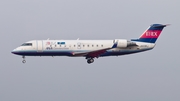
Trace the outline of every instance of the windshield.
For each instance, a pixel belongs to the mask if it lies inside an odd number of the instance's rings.
[[[32,43],[25,43],[20,46],[32,46]]]

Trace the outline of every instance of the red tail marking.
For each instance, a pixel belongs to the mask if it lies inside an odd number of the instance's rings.
[[[143,33],[143,35],[139,38],[158,38],[161,32],[160,30],[147,30],[147,31]]]

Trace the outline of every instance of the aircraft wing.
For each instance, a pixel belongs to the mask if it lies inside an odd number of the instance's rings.
[[[106,52],[106,50],[113,49],[111,48],[104,48],[106,49],[101,49],[87,52],[76,52],[72,53],[74,57],[75,56],[84,56],[94,58],[94,57],[98,57],[102,54]]]

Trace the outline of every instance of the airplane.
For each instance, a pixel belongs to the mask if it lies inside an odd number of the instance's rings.
[[[104,40],[78,40],[80,39],[74,40],[48,40],[50,39],[44,40],[34,40],[23,43],[23,44],[12,51],[11,53],[18,55],[21,55],[23,59],[22,63],[26,63],[25,56],[60,56],[79,57],[85,57],[86,60],[87,58],[87,63],[90,64],[94,62],[94,58],[96,58],[108,56],[115,56],[124,55],[142,52],[150,50],[154,48],[156,44],[155,43],[160,35],[164,27],[168,26],[170,24],[165,25],[161,24],[152,24],[138,39],[134,39],[128,40],[124,39]]]

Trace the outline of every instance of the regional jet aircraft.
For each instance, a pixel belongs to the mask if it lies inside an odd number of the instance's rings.
[[[152,24],[138,39],[134,39],[128,40],[124,39],[104,40],[78,40],[80,39],[74,40],[34,40],[23,43],[23,44],[12,51],[13,54],[20,55],[22,56],[23,60],[22,62],[24,63],[26,62],[25,57],[26,56],[60,56],[79,57],[85,57],[86,60],[87,58],[87,63],[89,64],[94,62],[94,58],[96,58],[108,56],[116,56],[130,54],[141,52],[153,49],[155,47],[155,43],[164,27],[168,26],[167,25],[157,24]]]

